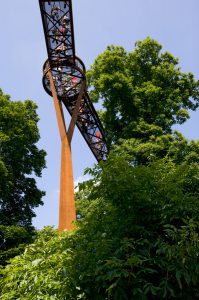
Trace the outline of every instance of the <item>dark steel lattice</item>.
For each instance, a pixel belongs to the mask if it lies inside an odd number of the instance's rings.
[[[49,68],[51,69],[54,82],[59,100],[63,102],[69,113],[72,115],[80,92],[81,86],[86,79],[85,76],[85,67],[83,63],[79,58],[75,56],[75,49],[73,23],[72,8],[72,0],[58,1],[51,1],[39,0],[48,54],[48,60],[44,63],[43,72],[43,86],[47,93],[52,96],[52,95],[48,73]],[[105,138],[104,130],[98,116],[85,88],[80,107],[76,124],[91,150],[98,161],[102,160],[106,160],[108,153]]]

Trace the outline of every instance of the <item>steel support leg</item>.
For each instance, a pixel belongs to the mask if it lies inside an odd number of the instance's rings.
[[[71,151],[67,137],[66,137],[62,140],[61,149],[61,165],[60,186],[60,196],[59,217],[59,224],[58,229],[61,231],[74,229],[74,225],[73,222],[76,221],[76,210],[75,205],[74,186],[73,173],[72,164],[72,160]]]
[[[76,219],[75,199],[74,192],[73,167],[72,169],[72,158],[70,144],[68,140],[62,107],[61,103],[58,99],[51,71],[49,69],[48,74],[49,78],[53,97],[56,114],[60,135],[61,141],[61,159],[60,182],[60,191],[59,214],[59,221],[58,230],[61,231],[74,229],[74,223],[73,223]]]

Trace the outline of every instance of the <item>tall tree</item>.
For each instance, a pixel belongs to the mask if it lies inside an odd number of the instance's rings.
[[[37,143],[40,137],[37,125],[39,119],[36,112],[37,106],[32,101],[27,100],[23,103],[20,101],[11,101],[9,95],[4,95],[0,89],[0,225],[9,225],[30,226],[32,219],[35,215],[33,209],[42,204],[42,197],[45,193],[37,188],[36,181],[32,175],[41,176],[42,169],[45,167],[45,150],[38,150]]]
[[[159,127],[160,134],[166,134],[171,132],[172,125],[184,123],[189,117],[188,110],[194,110],[198,107],[199,101],[199,81],[194,79],[193,73],[183,73],[178,64],[178,59],[173,57],[170,53],[161,51],[163,47],[157,42],[149,37],[144,40],[136,43],[134,51],[128,53],[121,47],[113,46],[109,46],[106,51],[97,57],[92,67],[88,72],[89,83],[91,88],[91,99],[95,102],[101,100],[104,110],[102,114],[103,121],[106,129],[109,142],[117,140],[119,138],[144,137],[148,138],[146,130],[141,132],[140,127],[147,127],[148,131],[151,125],[156,128],[156,134]]]

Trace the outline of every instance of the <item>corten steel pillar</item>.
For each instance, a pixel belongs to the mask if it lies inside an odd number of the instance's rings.
[[[61,159],[60,182],[60,192],[59,215],[59,221],[58,230],[61,231],[74,229],[74,223],[76,219],[75,199],[74,192],[73,170],[72,165],[71,142],[74,129],[77,118],[80,105],[84,90],[85,83],[83,82],[80,93],[78,97],[75,109],[70,124],[68,134],[67,132],[65,124],[63,111],[61,102],[58,99],[56,89],[54,84],[51,69],[48,70],[48,75],[50,82],[51,89],[53,97],[56,114],[60,135],[61,141]]]

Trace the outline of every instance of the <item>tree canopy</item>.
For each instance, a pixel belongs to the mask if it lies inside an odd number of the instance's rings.
[[[152,126],[151,130],[160,128],[163,133],[170,133],[172,125],[184,123],[189,117],[188,110],[194,110],[198,107],[199,99],[199,81],[194,79],[193,73],[183,73],[180,68],[178,59],[174,57],[168,52],[162,52],[162,46],[157,42],[149,37],[144,40],[136,43],[134,51],[127,53],[123,47],[115,46],[109,46],[104,53],[98,56],[88,73],[89,84],[92,90],[90,94],[91,98],[94,102],[101,100],[104,110],[102,114],[102,118],[107,132],[108,139],[114,141],[120,138],[143,137],[139,127],[145,126],[149,129]]]
[[[35,216],[33,209],[42,204],[42,197],[45,193],[37,188],[36,181],[32,175],[41,176],[42,169],[45,167],[45,150],[38,150],[37,143],[40,137],[37,125],[39,119],[36,111],[37,107],[36,104],[27,99],[24,103],[20,101],[11,101],[9,95],[4,95],[0,89],[0,225],[8,225],[31,226],[32,217]]]

